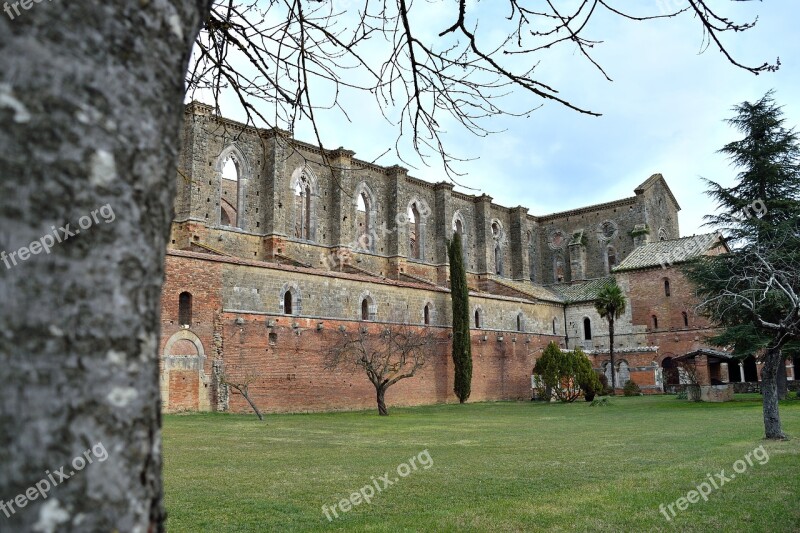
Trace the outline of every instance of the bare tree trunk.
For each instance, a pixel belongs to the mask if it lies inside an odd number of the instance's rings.
[[[380,386],[376,387],[377,397],[377,403],[379,415],[384,416],[388,416],[388,411],[386,407],[385,400],[385,395],[386,389]]]
[[[615,360],[614,362],[614,319],[610,317],[609,322],[609,338],[610,344],[609,348],[611,371],[611,395],[615,395],[616,387]]]
[[[782,357],[777,369],[777,391],[778,399],[783,400],[787,399],[788,393],[788,378],[787,376],[785,359]]]
[[[252,400],[251,400],[248,389],[240,390],[242,395],[247,401],[251,407],[254,411],[260,421],[263,421],[263,417],[262,414],[256,405]]]
[[[183,110],[183,80],[191,46],[210,2],[206,0],[140,3],[122,0],[98,2],[33,3],[13,17],[0,14],[0,251],[9,263],[0,263],[0,379],[4,396],[0,404],[0,500],[19,499],[64,464],[69,483],[54,476],[47,499],[31,499],[0,519],[8,531],[162,531],[163,527],[158,371],[159,315],[164,256],[172,216],[176,161]],[[107,450],[107,460],[74,466],[90,447]]]
[[[767,439],[785,439],[786,437],[782,430],[779,411],[777,384],[776,383],[779,365],[783,363],[783,357],[780,349],[767,351],[764,361],[764,365],[762,369],[762,379],[761,388],[763,399],[763,411],[765,431],[765,435]]]

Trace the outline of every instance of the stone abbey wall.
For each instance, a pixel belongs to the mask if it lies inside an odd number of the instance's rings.
[[[350,330],[358,327],[381,328],[387,322],[406,321],[422,329],[424,304],[432,304],[431,327],[442,341],[418,377],[400,382],[386,398],[393,405],[414,405],[457,400],[452,393],[449,293],[401,282],[366,283],[364,276],[337,273],[324,277],[311,274],[308,269],[247,261],[191,252],[170,251],[166,263],[166,277],[162,298],[162,399],[167,410],[248,410],[245,401],[235,393],[221,394],[214,362],[223,364],[234,372],[251,371],[259,376],[253,386],[254,396],[267,411],[289,412],[373,407],[374,391],[364,374],[325,370],[322,356],[338,341],[340,325]],[[563,336],[546,331],[563,308],[553,305],[538,305],[502,296],[472,297],[471,306],[480,308],[488,324],[472,331],[474,372],[472,400],[530,399],[530,376],[535,359],[548,342],[564,343]],[[368,322],[361,321],[355,301],[367,291],[375,303],[375,313]],[[188,326],[182,323],[179,307],[181,293],[192,294],[192,316]],[[296,290],[293,314],[286,315],[282,307],[284,290]],[[524,313],[523,331],[515,330],[517,309]],[[416,307],[415,313],[406,320],[410,308]],[[392,312],[399,310],[400,321]],[[334,318],[350,314],[349,319]]]
[[[568,301],[561,290],[572,282],[602,278],[637,247],[655,240],[678,238],[677,204],[662,176],[656,174],[637,187],[632,198],[545,216],[532,215],[522,206],[510,208],[494,204],[489,195],[471,196],[454,191],[450,182],[428,183],[410,176],[401,166],[383,167],[360,161],[345,148],[323,151],[277,130],[259,130],[214,116],[210,107],[196,103],[187,106],[173,223],[162,299],[161,388],[165,410],[248,410],[242,396],[219,383],[220,372],[252,372],[256,377],[250,390],[266,412],[373,408],[374,391],[364,375],[324,369],[323,358],[341,328],[379,328],[390,322],[435,330],[441,342],[420,374],[393,387],[386,398],[391,406],[457,401],[452,392],[452,362],[449,351],[451,315],[446,240],[457,229],[463,236],[470,289],[474,374],[472,400],[529,399],[530,377],[536,358],[551,340],[563,347],[584,346],[596,369],[603,369],[608,356],[608,330],[590,301]],[[709,326],[692,315],[690,326],[679,327],[680,313],[692,305],[691,289],[672,266],[668,272],[624,272],[616,276],[632,303],[617,324],[618,363],[647,392],[661,392],[658,368],[666,354],[702,345]],[[664,274],[676,277],[670,301],[655,297]],[[647,326],[654,312],[664,317],[657,328]],[[592,339],[583,338],[584,319],[591,321]]]
[[[323,151],[277,130],[259,130],[213,116],[209,107],[195,102],[187,107],[182,164],[177,180],[176,224],[201,225],[211,233],[202,243],[239,257],[292,262],[315,267],[330,265],[324,254],[347,246],[358,250],[358,267],[392,279],[407,273],[441,284],[446,281],[446,242],[458,225],[466,244],[467,270],[474,275],[496,274],[514,280],[532,280],[542,284],[603,277],[638,245],[651,240],[678,238],[677,204],[663,178],[658,173],[644,182],[631,198],[557,214],[536,217],[521,206],[511,208],[494,204],[488,195],[473,196],[455,192],[449,182],[429,183],[409,176],[402,166],[382,167],[355,159],[354,152],[342,148]],[[235,166],[238,181],[223,178],[225,166],[231,160]],[[221,228],[242,236],[228,235],[216,242],[214,231]],[[412,209],[418,213],[416,224],[408,221]],[[178,240],[176,247],[186,249],[186,240]],[[363,194],[364,212],[357,210]]]

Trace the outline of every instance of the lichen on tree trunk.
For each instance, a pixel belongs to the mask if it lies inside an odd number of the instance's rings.
[[[763,414],[765,430],[765,437],[768,439],[776,439],[781,440],[787,438],[782,430],[779,411],[777,380],[779,365],[784,364],[781,349],[770,349],[766,353],[762,370],[762,380],[761,389],[763,397]]]
[[[0,404],[0,497],[6,500],[21,494],[64,464],[70,479],[51,488],[46,501],[39,498],[1,519],[10,531],[159,531],[163,529],[158,363],[160,294],[165,250],[172,216],[175,169],[183,107],[184,75],[191,47],[210,1],[136,2],[111,0],[104,2],[36,3],[12,20],[0,15],[0,249],[8,254],[58,235],[51,248],[9,267],[0,262],[0,380],[3,384],[3,400]],[[100,442],[109,456],[75,471],[72,460]]]

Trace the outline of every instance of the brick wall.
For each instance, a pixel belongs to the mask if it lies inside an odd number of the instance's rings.
[[[375,408],[375,390],[363,371],[326,370],[324,358],[329,349],[340,341],[340,326],[350,330],[366,326],[372,332],[381,330],[385,325],[350,321],[309,319],[275,315],[223,313],[225,343],[224,362],[230,373],[243,378],[247,373],[257,377],[250,387],[252,398],[264,412],[291,412]],[[530,399],[530,377],[536,358],[551,338],[545,336],[492,331],[472,331],[473,357],[473,375],[471,401],[515,399],[522,400]],[[453,392],[453,370],[449,328],[432,328],[442,343],[428,357],[425,365],[416,376],[399,382],[387,392],[386,399],[389,407],[458,401]],[[230,392],[228,409],[235,412],[249,412],[250,407],[239,393]]]

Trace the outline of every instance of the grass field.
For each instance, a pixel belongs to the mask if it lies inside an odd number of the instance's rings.
[[[800,401],[790,400],[780,404],[784,430],[796,438],[786,442],[764,442],[759,395],[744,395],[727,404],[700,404],[677,400],[674,396],[614,398],[611,406],[591,407],[585,402],[564,405],[526,402],[505,402],[390,409],[389,418],[370,412],[287,415],[269,415],[262,424],[253,416],[218,414],[165,415],[163,436],[165,492],[169,531],[289,531],[294,530],[425,531],[800,531]],[[686,509],[668,522],[658,505],[672,503],[721,470],[730,479],[735,462],[762,444],[769,458],[762,464],[753,459],[743,472]],[[337,502],[387,473],[399,481],[344,513]],[[422,454],[407,477],[398,476],[397,467],[427,449],[432,463]],[[339,518],[328,521],[321,506],[336,506]]]

